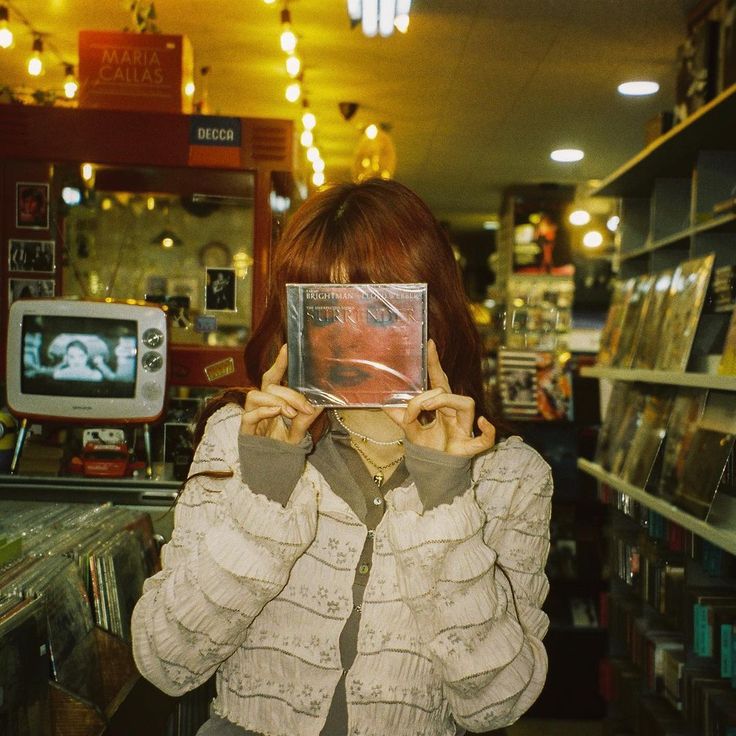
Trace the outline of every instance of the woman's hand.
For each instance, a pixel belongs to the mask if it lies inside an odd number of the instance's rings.
[[[246,398],[240,431],[243,434],[265,436],[292,444],[298,444],[305,436],[309,428],[321,413],[323,409],[312,406],[302,394],[281,384],[288,365],[287,346],[283,345],[274,363],[263,375],[261,389],[249,391]]]
[[[478,417],[479,436],[473,436],[473,423],[475,412],[475,403],[472,398],[451,393],[448,379],[441,366],[434,341],[428,340],[428,375],[431,389],[411,399],[405,409],[385,408],[385,412],[403,429],[407,439],[417,445],[459,456],[474,456],[491,448],[495,441],[495,427],[484,417]],[[423,412],[434,412],[434,419],[428,423],[420,422]]]

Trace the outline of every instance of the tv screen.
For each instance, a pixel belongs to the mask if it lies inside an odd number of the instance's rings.
[[[25,315],[22,322],[23,345],[20,369],[21,373],[21,389],[23,393],[51,396],[63,392],[66,396],[132,398],[135,394],[137,366],[137,322],[132,320],[44,315]]]
[[[77,421],[110,420],[123,423],[153,421],[163,412],[167,383],[168,334],[166,314],[160,307],[143,303],[50,299],[46,300],[18,300],[11,305],[8,321],[7,380],[8,405],[13,412],[21,416]]]

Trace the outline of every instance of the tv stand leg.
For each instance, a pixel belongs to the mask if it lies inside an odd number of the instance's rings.
[[[20,425],[17,434],[16,441],[9,471],[11,475],[15,475],[17,471],[22,451],[27,434],[28,428],[28,418],[21,418]]]
[[[146,459],[146,467],[145,471],[147,480],[153,478],[151,443],[150,427],[148,423],[143,424],[144,439],[144,443]]]

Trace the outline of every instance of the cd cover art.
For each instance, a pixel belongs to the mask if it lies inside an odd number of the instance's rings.
[[[314,404],[329,407],[403,405],[426,388],[427,284],[287,284],[288,382],[290,387],[302,393]]]

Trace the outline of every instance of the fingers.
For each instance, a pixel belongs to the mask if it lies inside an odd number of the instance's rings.
[[[436,395],[426,398],[421,405],[422,409],[426,411],[439,411],[442,415],[455,418],[461,430],[468,435],[472,434],[473,423],[475,414],[475,403],[472,398],[455,394],[441,392]]]
[[[427,368],[430,388],[441,388],[446,392],[451,393],[448,377],[444,372],[441,365],[435,343],[431,338],[427,343]]]
[[[279,385],[283,379],[287,369],[288,363],[287,345],[283,344],[273,364],[263,375],[262,379],[261,390],[264,391],[271,385]]]
[[[406,424],[416,421],[419,415],[425,408],[424,404],[429,400],[435,397],[446,393],[444,388],[438,387],[422,393],[412,398],[408,403],[402,418],[403,423]]]

